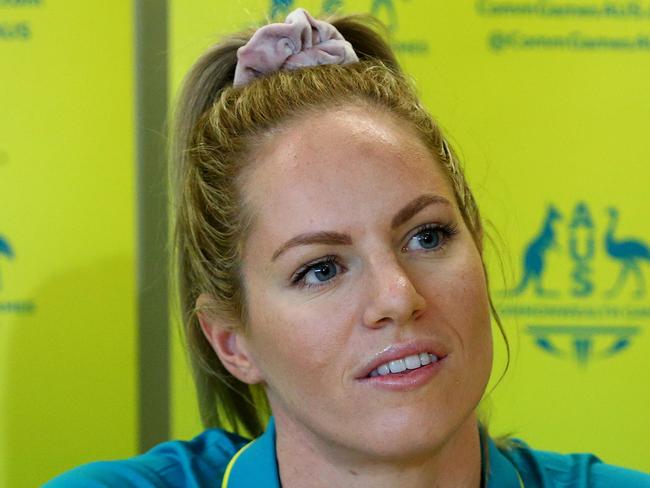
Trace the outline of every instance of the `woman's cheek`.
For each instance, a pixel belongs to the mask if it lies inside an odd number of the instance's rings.
[[[257,309],[265,312],[263,320],[253,320],[256,355],[260,358],[259,363],[268,373],[297,379],[316,374],[325,369],[331,364],[333,352],[342,346],[336,342],[338,316],[333,316],[329,307],[316,307],[313,302],[308,306],[297,306],[293,304],[282,307],[280,301],[265,303],[267,304]]]

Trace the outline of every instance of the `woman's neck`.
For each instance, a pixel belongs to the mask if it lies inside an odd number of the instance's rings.
[[[481,452],[479,432],[475,415],[470,415],[444,444],[429,453],[425,453],[412,459],[375,460],[355,454],[347,455],[341,452],[341,448],[334,449],[319,440],[315,436],[301,432],[290,422],[276,418],[277,433],[276,446],[282,488],[306,487],[311,488],[342,486],[354,488],[371,486],[375,488],[389,487],[412,488],[432,487],[441,488],[479,488],[481,480]]]

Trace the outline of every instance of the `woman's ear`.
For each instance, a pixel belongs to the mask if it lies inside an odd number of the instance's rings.
[[[211,310],[212,299],[206,294],[201,294],[196,301],[197,317],[203,333],[224,366],[231,374],[241,381],[248,384],[259,384],[263,379],[260,371],[253,360],[248,342],[241,329],[240,324],[233,324],[232,320],[217,317]]]

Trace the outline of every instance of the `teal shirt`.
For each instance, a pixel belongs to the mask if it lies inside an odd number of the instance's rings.
[[[217,429],[207,430],[189,442],[174,441],[162,443],[145,454],[123,461],[96,462],[76,468],[45,484],[45,488],[104,488],[109,487],[132,488],[212,487],[217,488],[280,488],[280,484],[275,449],[275,426],[272,418],[264,434],[252,442],[236,435]],[[650,475],[604,464],[595,456],[588,454],[565,455],[533,450],[520,441],[514,441],[515,447],[500,450],[490,438],[487,464],[488,488],[650,488]]]

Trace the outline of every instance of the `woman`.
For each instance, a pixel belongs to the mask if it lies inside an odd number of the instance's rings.
[[[185,81],[176,128],[177,246],[182,304],[204,424],[255,437],[254,441],[213,428],[188,443],[168,442],[132,460],[87,465],[54,480],[50,486],[77,486],[382,487],[650,486],[649,476],[602,464],[591,455],[565,456],[534,451],[517,441],[499,449],[479,426],[476,410],[487,384],[492,364],[491,307],[482,257],[482,228],[478,210],[457,159],[401,72],[389,47],[367,21],[347,17],[328,24],[298,9],[284,23],[265,26],[252,35],[234,37],[214,47],[197,62]]]

